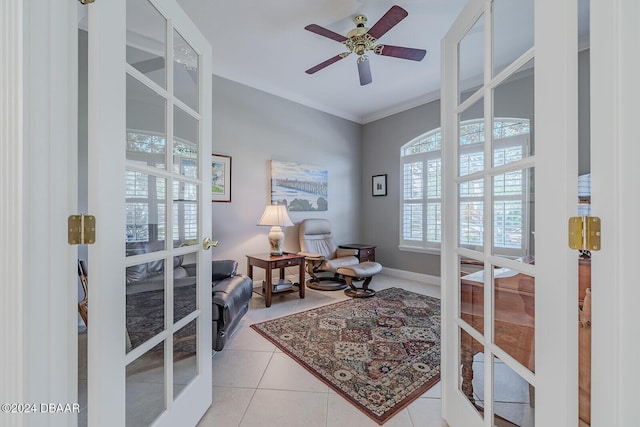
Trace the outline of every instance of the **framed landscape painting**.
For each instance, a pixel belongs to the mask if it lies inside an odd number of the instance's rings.
[[[285,205],[288,211],[328,211],[328,170],[316,166],[273,160],[271,162],[271,204]]]
[[[212,185],[211,190],[213,202],[231,202],[231,156],[212,154]]]

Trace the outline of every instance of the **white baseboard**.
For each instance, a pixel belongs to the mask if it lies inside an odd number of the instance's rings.
[[[441,286],[441,278],[437,276],[430,275],[419,273],[396,269],[385,267],[383,267],[382,273],[391,276],[411,280],[422,282],[433,285],[437,286]]]

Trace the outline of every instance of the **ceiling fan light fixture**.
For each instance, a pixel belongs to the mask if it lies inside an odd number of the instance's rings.
[[[354,17],[353,20],[357,27],[364,27],[365,23],[366,25],[367,20],[366,16],[362,15],[358,15]]]

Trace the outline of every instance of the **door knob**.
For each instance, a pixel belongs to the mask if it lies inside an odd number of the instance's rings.
[[[210,237],[205,237],[203,240],[203,248],[206,250],[210,249],[212,247],[217,247],[219,243],[218,241],[214,241],[209,238]]]

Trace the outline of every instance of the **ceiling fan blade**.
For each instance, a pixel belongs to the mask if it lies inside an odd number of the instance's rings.
[[[318,71],[342,59],[347,56],[348,56],[349,53],[341,53],[305,71],[308,74],[313,74]]]
[[[341,35],[330,30],[315,24],[310,24],[305,27],[306,30],[331,39],[341,43],[347,41],[347,37]]]
[[[372,82],[372,78],[371,74],[370,65],[368,59],[363,60],[361,56],[357,62],[360,84],[362,86],[366,85]]]
[[[408,15],[408,12],[402,8],[396,5],[394,5],[388,10],[382,18],[381,18],[369,29],[368,34],[377,39],[378,39],[382,36],[397,24]]]
[[[420,61],[424,58],[426,54],[426,50],[395,46],[387,45],[377,45],[374,49],[374,53],[384,56],[388,56],[416,61]]]

